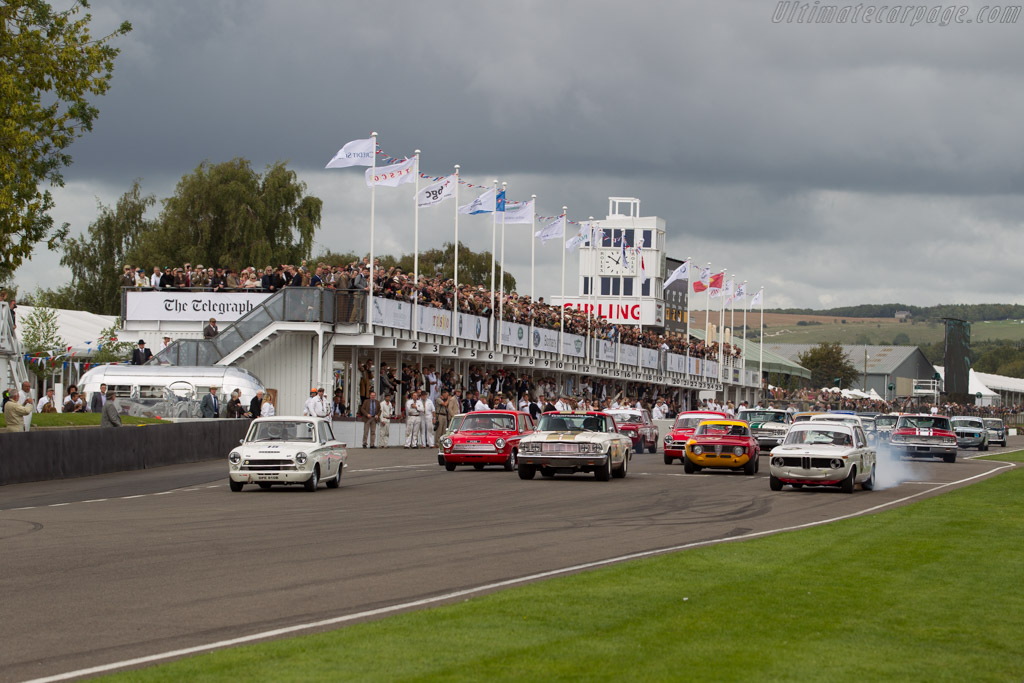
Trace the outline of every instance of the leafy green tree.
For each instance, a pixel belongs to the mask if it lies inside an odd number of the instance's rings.
[[[64,351],[65,343],[59,332],[57,321],[57,314],[54,309],[36,306],[23,322],[22,343],[26,352],[44,359],[42,363],[32,360],[28,365],[31,372],[42,379],[52,376],[62,364],[63,360],[54,360],[54,356],[60,356]]]
[[[811,381],[813,387],[827,387],[833,385],[838,377],[840,388],[848,388],[860,377],[860,373],[854,365],[846,356],[842,345],[838,342],[823,342],[803,353],[799,354],[798,363],[812,373]]]
[[[120,50],[111,45],[113,38],[127,34],[132,26],[126,21],[110,35],[94,40],[89,29],[92,16],[81,12],[89,6],[87,0],[76,0],[68,10],[56,11],[44,0],[6,0],[0,4],[0,103],[4,115],[0,136],[0,167],[3,179],[0,183],[0,278],[13,272],[33,251],[38,242],[48,237],[51,249],[67,234],[67,224],[51,234],[53,220],[49,213],[54,205],[51,193],[40,185],[63,186],[62,169],[73,162],[66,148],[91,128],[99,112],[89,98],[104,94],[110,86],[114,60]]]
[[[905,333],[899,333],[894,336],[892,341],[893,345],[910,345],[910,340],[909,335]]]
[[[491,251],[474,252],[460,241],[459,246],[459,284],[482,284],[486,289],[490,287],[491,267]],[[419,259],[419,270],[421,275],[437,275],[446,279],[452,279],[454,275],[454,244],[448,241],[439,249],[432,249],[421,252]],[[398,263],[404,272],[413,273],[413,254],[404,254]],[[504,281],[504,291],[515,291],[516,278],[506,270]],[[501,281],[501,272],[500,261],[495,262],[495,291],[499,288]]]
[[[122,322],[119,317],[114,325],[102,330],[99,337],[95,343],[102,346],[93,357],[91,362],[97,364],[126,361],[130,359],[135,346],[131,340],[119,340],[118,331],[122,326]]]
[[[205,162],[179,181],[174,196],[166,199],[156,229],[145,233],[128,256],[132,261],[149,265],[179,264],[184,262],[229,267],[262,266],[283,263],[297,264],[310,257],[315,232],[321,224],[322,200],[306,194],[307,186],[282,162],[270,165],[262,175],[252,169],[249,160],[237,158],[232,161],[216,164]]]

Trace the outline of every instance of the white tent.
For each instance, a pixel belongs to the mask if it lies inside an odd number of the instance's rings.
[[[871,388],[868,393],[868,397],[873,400],[880,401],[884,400],[882,396],[880,396],[874,388]]]
[[[58,333],[65,343],[65,347],[70,345],[77,355],[90,355],[98,350],[98,345],[100,341],[101,331],[115,325],[118,317],[99,315],[82,311],[62,309],[54,309],[57,316]],[[23,342],[23,336],[25,329],[25,322],[35,309],[31,306],[18,305],[16,310],[17,316],[17,325],[16,334],[19,340]]]
[[[983,406],[998,405],[1001,401],[1000,395],[987,387],[981,380],[975,370],[969,369],[969,384],[968,393],[975,398],[977,405]],[[935,366],[936,371],[938,372],[944,381],[944,367],[940,366]],[[982,396],[977,398],[978,393]]]

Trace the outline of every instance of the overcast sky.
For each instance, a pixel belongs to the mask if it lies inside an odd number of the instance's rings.
[[[766,307],[814,307],[898,301],[910,304],[1020,302],[1024,171],[1024,17],[1011,24],[817,24],[773,22],[776,2],[594,2],[313,2],[93,0],[96,34],[126,19],[132,22],[93,132],[74,145],[65,189],[57,189],[55,218],[82,232],[95,217],[97,200],[110,205],[139,177],[145,192],[168,197],[178,179],[202,162],[246,157],[258,168],[284,159],[325,203],[317,248],[369,250],[369,194],[359,169],[323,170],[340,145],[376,130],[385,153],[404,157],[421,148],[423,172],[442,176],[461,163],[463,177],[472,183],[508,182],[510,200],[538,195],[538,213],[554,216],[566,204],[572,220],[607,214],[607,196],[638,196],[642,214],[662,216],[668,223],[668,253],[724,268],[766,291]],[[410,251],[412,242],[412,186],[377,191],[376,252]],[[44,246],[16,275],[23,292],[71,280]],[[529,280],[529,228],[509,227],[506,259],[523,292]],[[421,249],[453,239],[450,204],[421,212]],[[538,295],[557,295],[561,255],[553,243],[537,251]],[[473,216],[460,223],[460,237],[474,249],[490,249],[490,218]],[[569,258],[568,293],[577,288],[575,259]],[[964,18],[974,19],[984,4],[968,5]]]

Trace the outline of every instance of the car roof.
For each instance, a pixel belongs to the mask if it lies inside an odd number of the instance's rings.
[[[749,407],[740,409],[741,412],[748,412],[752,411],[763,412],[771,412],[784,413],[788,412],[784,409],[774,408],[753,408]]]
[[[685,411],[677,415],[677,417],[683,417],[689,415],[714,415],[718,416],[727,417],[727,414],[721,411],[701,410],[696,410],[692,411]]]
[[[616,414],[618,413],[640,415],[643,412],[640,410],[635,408],[631,409],[617,408],[619,409],[609,409],[603,412],[610,414]]]
[[[473,411],[470,413],[463,413],[466,415],[473,414],[471,415],[486,414],[491,415],[495,414],[510,415],[522,415],[527,414],[521,411],[514,411],[495,409],[487,409],[489,410]]]
[[[608,413],[604,411],[550,411],[542,413],[542,415],[576,415],[578,416],[591,415],[608,416]]]
[[[819,428],[823,425],[840,428],[851,431],[855,427],[852,424],[844,422],[837,421],[817,420],[819,421],[804,421],[793,425],[791,430],[803,431],[815,428]]]
[[[253,420],[254,424],[256,422],[262,423],[267,422],[294,422],[298,421],[307,422],[330,422],[326,418],[322,418],[314,416],[282,416],[260,417]]]
[[[710,424],[734,426],[739,426],[748,427],[749,425],[746,421],[729,419],[709,419],[701,422],[699,426]]]

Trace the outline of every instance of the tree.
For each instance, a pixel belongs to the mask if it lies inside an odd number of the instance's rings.
[[[894,336],[892,341],[893,345],[910,345],[910,338],[908,334],[904,333],[899,333]]]
[[[87,0],[76,0],[69,9],[55,12],[44,0],[5,0],[0,6],[0,107],[4,111],[0,136],[0,168],[4,177],[0,185],[0,280],[12,273],[33,251],[36,244],[48,236],[51,249],[67,234],[67,224],[50,235],[54,223],[49,211],[55,206],[50,191],[39,188],[42,183],[63,187],[62,169],[73,162],[66,149],[91,128],[99,112],[88,97],[105,94],[110,84],[114,59],[120,51],[110,44],[113,38],[127,34],[132,28],[127,21],[106,37],[94,40],[89,30],[92,15],[80,13],[88,6]]]
[[[35,307],[32,312],[23,322],[22,343],[27,353],[34,355],[39,354],[40,362],[33,360],[29,362],[28,366],[31,372],[42,379],[52,376],[61,364],[61,360],[54,360],[53,355],[62,355],[66,344],[59,333],[57,322],[57,314],[54,309],[43,307]]]
[[[811,372],[811,381],[813,386],[818,387],[833,386],[838,377],[840,388],[846,388],[850,386],[861,376],[859,371],[846,356],[842,346],[839,342],[823,342],[803,353],[799,354],[798,359],[799,364]]]
[[[248,160],[237,158],[231,161],[218,164],[203,163],[179,181],[174,196],[166,199],[156,228],[144,234],[128,257],[136,262],[157,265],[176,264],[188,261],[212,266],[235,267],[275,265],[282,263],[296,264],[310,257],[315,231],[320,227],[322,200],[306,193],[307,186],[281,162],[268,166],[264,175],[254,172]]]
[[[99,337],[96,341],[99,349],[90,362],[97,364],[126,361],[130,359],[135,346],[131,340],[119,340],[117,334],[122,325],[122,321],[119,317],[113,325],[102,330]]]

